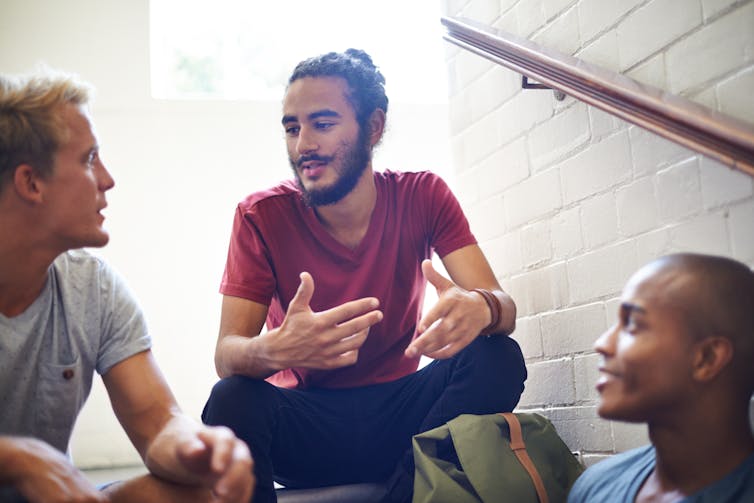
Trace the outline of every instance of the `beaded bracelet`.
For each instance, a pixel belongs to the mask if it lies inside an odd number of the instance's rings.
[[[502,315],[502,307],[500,302],[496,295],[494,295],[491,291],[484,289],[476,288],[471,290],[481,295],[486,302],[490,310],[491,316],[491,323],[480,332],[480,335],[489,335],[495,332]]]

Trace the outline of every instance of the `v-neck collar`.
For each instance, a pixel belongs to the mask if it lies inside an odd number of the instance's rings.
[[[386,196],[383,181],[375,172],[373,175],[375,183],[376,195],[375,206],[370,217],[367,231],[357,246],[353,249],[338,241],[324,226],[317,216],[313,208],[304,205],[303,210],[304,217],[309,227],[319,242],[332,253],[345,259],[355,261],[362,257],[367,248],[373,244],[378,239],[382,228],[379,222],[384,222],[386,207]]]

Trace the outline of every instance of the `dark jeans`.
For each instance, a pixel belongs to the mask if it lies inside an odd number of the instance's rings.
[[[249,444],[254,459],[257,484],[254,503],[276,502],[272,479],[288,487],[313,487],[366,482],[388,482],[392,501],[410,501],[413,482],[412,436],[441,425],[462,413],[485,414],[512,410],[518,402],[527,375],[524,360],[518,344],[507,336],[480,337],[453,358],[434,361],[415,373],[392,382],[357,388],[290,390],[276,387],[264,381],[238,376],[223,379],[215,385],[202,415],[203,421],[210,425],[226,425]]]

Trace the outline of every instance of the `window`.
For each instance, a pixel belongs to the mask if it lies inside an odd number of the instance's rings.
[[[280,100],[288,77],[297,63],[305,58],[330,51],[342,51],[350,47],[366,50],[385,76],[388,95],[392,100],[414,103],[446,103],[447,86],[439,0],[318,0],[255,1],[251,0],[151,0],[152,94],[157,99],[177,99]]]

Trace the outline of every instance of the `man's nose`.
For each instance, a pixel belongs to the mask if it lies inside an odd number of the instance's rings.
[[[598,337],[594,344],[594,350],[604,356],[614,354],[615,341],[618,330],[618,325],[616,322]]]

